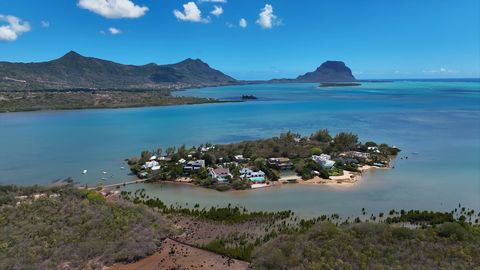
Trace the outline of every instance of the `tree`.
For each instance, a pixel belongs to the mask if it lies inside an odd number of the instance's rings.
[[[166,150],[166,155],[168,156],[172,156],[175,152],[175,147],[168,147]]]
[[[141,157],[139,161],[140,164],[143,164],[149,160],[151,156],[152,156],[150,152],[145,150],[141,152]]]
[[[377,145],[375,142],[369,141],[365,143],[365,146],[368,147],[376,147]]]
[[[185,158],[187,156],[187,152],[185,144],[182,144],[178,149],[177,153],[180,158]]]
[[[326,143],[331,141],[332,139],[331,135],[330,135],[328,130],[326,129],[322,129],[314,133],[311,137],[313,139],[320,142]]]
[[[197,171],[196,172],[193,176],[199,180],[204,180],[208,178],[209,177],[208,173],[208,169],[204,167],[201,168]]]
[[[336,149],[341,152],[355,150],[357,146],[358,142],[358,136],[352,133],[342,132],[338,134],[337,134],[334,139],[334,144]]]
[[[203,160],[205,160],[205,164],[208,166],[211,166],[215,164],[215,157],[208,153],[205,153],[202,157]]]
[[[255,165],[257,168],[261,168],[264,167],[265,163],[266,160],[264,158],[258,157],[260,158],[256,158],[254,161]]]
[[[322,154],[322,149],[319,147],[314,147],[310,149],[310,154],[313,155],[318,155]]]
[[[245,158],[249,158],[251,157],[253,153],[251,145],[248,143],[247,142],[244,146],[242,153],[242,154]]]

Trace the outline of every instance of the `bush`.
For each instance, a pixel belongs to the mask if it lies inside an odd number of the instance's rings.
[[[314,147],[310,149],[310,154],[313,155],[318,155],[322,154],[322,149],[319,147]]]
[[[467,232],[464,227],[458,223],[454,222],[448,222],[437,226],[436,231],[439,236],[448,238],[453,236],[454,237],[458,240],[464,240],[467,233]]]
[[[101,194],[95,191],[91,190],[81,190],[80,193],[82,197],[88,199],[90,202],[99,203],[105,202],[105,197]]]
[[[414,230],[402,227],[397,227],[399,228],[392,228],[392,235],[395,239],[402,240],[411,239],[415,238],[416,234]]]
[[[322,129],[314,133],[311,137],[312,139],[320,142],[327,143],[331,141],[332,139],[331,135],[330,135],[328,130],[326,129]]]

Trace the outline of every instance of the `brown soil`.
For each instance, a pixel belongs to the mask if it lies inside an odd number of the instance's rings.
[[[162,245],[162,249],[150,256],[130,264],[119,264],[104,269],[113,270],[185,270],[198,269],[221,270],[225,269],[238,270],[246,270],[250,266],[248,262],[238,260],[230,259],[227,257],[180,243],[174,240],[167,238]]]

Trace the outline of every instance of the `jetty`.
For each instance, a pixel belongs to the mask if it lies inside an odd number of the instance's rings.
[[[92,187],[86,189],[93,190],[99,187],[104,188],[110,188],[119,186],[123,186],[133,184],[143,183],[149,180],[150,179],[139,179],[137,180],[127,181],[119,183],[113,184],[104,185]],[[86,188],[86,186],[82,186],[79,188]]]

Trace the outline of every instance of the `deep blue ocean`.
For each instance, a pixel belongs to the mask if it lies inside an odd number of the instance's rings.
[[[372,140],[398,146],[402,151],[399,157],[408,156],[408,159],[396,159],[395,169],[368,172],[359,184],[349,188],[318,187],[294,185],[247,192],[221,192],[175,185],[142,185],[150,192],[171,203],[199,202],[203,205],[240,204],[252,209],[272,210],[281,209],[292,209],[303,215],[337,212],[346,215],[358,214],[363,206],[371,212],[387,211],[392,208],[450,210],[460,204],[480,210],[480,79],[464,80],[399,81],[378,83],[364,83],[359,87],[321,88],[316,84],[266,84],[195,89],[179,91],[174,94],[237,100],[244,94],[253,94],[260,99],[246,102],[162,107],[9,113],[0,114],[0,184],[48,184],[57,179],[72,176],[77,182],[93,184],[101,182],[120,182],[131,178],[123,159],[140,154],[140,150],[184,144],[189,146],[207,142],[224,143],[270,137],[290,130],[306,135],[320,128],[328,128],[331,132],[350,131],[358,134],[362,141]],[[88,174],[82,175],[84,169],[88,170]]]

